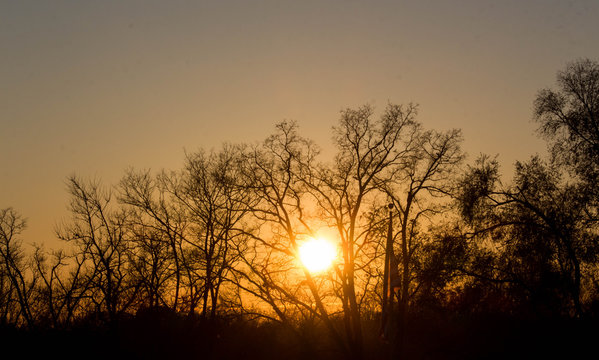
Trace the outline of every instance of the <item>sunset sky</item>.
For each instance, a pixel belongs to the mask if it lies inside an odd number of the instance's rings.
[[[599,59],[599,1],[324,1],[18,1],[0,0],[0,208],[11,206],[28,218],[29,228],[23,235],[24,241],[54,245],[53,225],[66,215],[65,177],[74,174],[115,184],[126,168],[177,169],[182,165],[184,150],[217,147],[224,142],[259,141],[272,132],[274,123],[286,119],[297,120],[304,135],[313,139],[331,155],[331,131],[341,109],[370,103],[380,110],[388,103],[420,103],[419,120],[432,129],[462,128],[470,161],[479,153],[497,154],[507,173],[514,162],[545,151],[545,143],[535,136],[531,105],[538,90],[554,85],[555,73],[576,58]]]

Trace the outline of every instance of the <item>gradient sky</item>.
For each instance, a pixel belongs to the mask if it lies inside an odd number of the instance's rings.
[[[465,139],[464,147],[472,159],[479,153],[497,154],[507,173],[514,162],[545,151],[545,144],[535,136],[531,119],[533,99],[539,89],[553,85],[557,71],[576,58],[599,59],[599,1],[448,1],[56,1],[0,0],[0,208],[13,206],[28,219],[29,229],[23,235],[24,241],[54,245],[53,225],[66,215],[65,178],[72,174],[99,178],[108,183],[116,183],[127,167],[176,169],[182,165],[184,150],[217,147],[223,142],[258,141],[272,132],[275,123],[284,119],[298,120],[303,134],[319,143],[330,154],[331,131],[341,109],[371,103],[380,110],[388,103],[420,103],[420,121],[434,129],[462,128]]]

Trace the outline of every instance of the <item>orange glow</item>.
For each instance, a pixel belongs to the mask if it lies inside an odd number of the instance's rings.
[[[299,249],[299,255],[302,263],[310,272],[315,273],[325,271],[331,266],[337,255],[337,250],[335,245],[329,241],[323,238],[319,238],[315,239],[313,238],[301,245]]]

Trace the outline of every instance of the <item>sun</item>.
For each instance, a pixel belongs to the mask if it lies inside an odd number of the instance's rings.
[[[309,271],[314,273],[324,271],[330,267],[337,255],[337,253],[335,245],[323,238],[312,238],[301,245],[299,249],[299,256],[302,263]]]

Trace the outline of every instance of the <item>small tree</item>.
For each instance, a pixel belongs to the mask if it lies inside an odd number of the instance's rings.
[[[45,325],[55,328],[68,328],[76,317],[82,315],[82,310],[85,304],[85,300],[94,278],[89,275],[85,259],[86,254],[80,253],[68,254],[63,250],[48,252],[37,246],[32,258],[34,278],[38,279],[36,290],[36,305],[39,320]]]
[[[35,281],[27,281],[26,277],[27,265],[24,259],[24,255],[21,241],[18,237],[26,227],[26,221],[12,208],[0,209],[0,275],[2,295],[0,295],[1,305],[3,309],[2,315],[3,321],[17,325],[21,325],[23,323],[30,328],[34,326],[34,316],[31,302]]]

